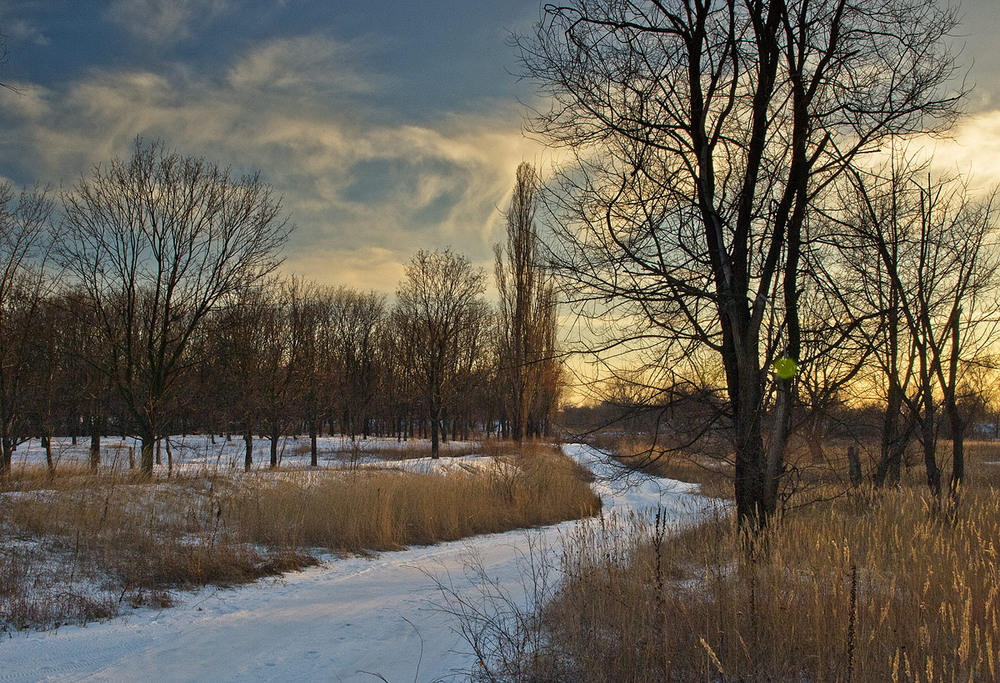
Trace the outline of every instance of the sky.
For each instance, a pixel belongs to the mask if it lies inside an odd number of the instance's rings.
[[[376,0],[361,2],[296,0],[0,0],[0,34],[6,35],[7,61],[0,69],[0,80],[19,92],[0,91],[0,176],[21,187],[39,185],[67,191],[96,164],[128,155],[136,137],[160,141],[180,153],[203,157],[239,172],[259,171],[281,196],[296,228],[286,248],[284,270],[320,282],[392,293],[403,274],[403,265],[417,249],[450,247],[490,270],[492,245],[504,238],[501,210],[507,203],[518,162],[547,163],[547,150],[521,133],[526,107],[537,103],[534,85],[518,78],[518,56],[509,35],[529,32],[541,13],[541,0]],[[1000,0],[966,0],[961,7],[966,20],[955,46],[976,87],[968,103],[969,116],[950,140],[938,143],[938,162],[973,172],[981,183],[1000,181],[1000,51],[994,48],[1000,32]]]

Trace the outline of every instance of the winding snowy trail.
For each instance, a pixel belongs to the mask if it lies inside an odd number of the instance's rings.
[[[462,582],[470,552],[478,555],[488,575],[516,594],[521,584],[521,559],[527,550],[531,533],[542,545],[552,545],[577,522],[569,522],[530,532],[515,531],[378,555],[373,559],[353,558],[332,560],[322,566],[236,589],[208,589],[180,596],[181,604],[163,611],[139,610],[124,619],[82,627],[65,627],[53,632],[14,635],[0,643],[0,682],[47,680],[135,680],[288,681],[317,680],[348,681],[396,681],[464,680],[477,662],[458,633],[455,618],[434,607],[441,596],[431,576],[449,577],[456,589],[474,591],[473,585]],[[623,512],[662,504],[679,522],[694,517],[706,502],[692,493],[694,485],[643,477],[624,489],[607,484],[608,466],[586,446],[567,446],[565,452],[595,472],[606,511]]]

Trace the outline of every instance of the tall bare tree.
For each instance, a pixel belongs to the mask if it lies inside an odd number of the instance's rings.
[[[556,215],[556,264],[576,309],[592,318],[611,316],[618,321],[617,341],[655,348],[662,364],[678,364],[697,348],[714,352],[724,369],[733,439],[737,517],[742,526],[760,528],[776,511],[790,421],[793,378],[774,378],[778,396],[767,446],[762,427],[771,363],[778,355],[800,361],[802,322],[799,313],[803,242],[807,241],[809,213],[832,181],[885,136],[950,124],[961,89],[945,90],[956,71],[945,41],[956,22],[954,11],[929,0],[572,0],[547,6],[534,36],[520,41],[525,69],[553,104],[530,121],[531,131],[572,155],[546,199]],[[764,339],[765,324],[781,336],[773,344]]]
[[[507,244],[495,246],[495,275],[499,296],[499,346],[500,376],[505,396],[505,404],[512,437],[519,442],[523,441],[532,425],[535,433],[551,414],[558,397],[558,375],[554,333],[556,314],[554,285],[541,260],[539,239],[535,223],[535,218],[540,196],[540,183],[536,170],[527,162],[518,166],[511,202],[506,212],[507,226]]]
[[[426,416],[430,422],[433,459],[438,457],[442,421],[449,394],[454,391],[459,367],[458,343],[466,329],[478,319],[485,276],[481,269],[474,268],[468,259],[449,250],[429,252],[420,250],[405,268],[406,277],[397,290],[397,321],[406,325],[414,345],[417,382],[421,392]]]
[[[330,407],[340,423],[342,433],[355,437],[359,433],[366,437],[371,431],[372,413],[375,408],[380,372],[379,344],[386,313],[384,297],[373,292],[363,293],[347,288],[341,288],[330,292],[329,324],[325,330],[326,360],[326,375],[336,396],[330,396]]]
[[[161,435],[179,377],[193,365],[188,353],[193,336],[211,311],[242,289],[266,276],[279,265],[278,253],[290,231],[287,219],[282,216],[280,202],[257,174],[238,177],[214,164],[168,151],[162,143],[144,144],[137,139],[131,158],[95,167],[90,177],[81,178],[73,192],[64,194],[63,205],[67,235],[59,250],[60,260],[87,293],[95,308],[97,329],[107,350],[99,364],[114,384],[141,440],[141,468],[147,474],[152,472],[155,440]]]
[[[876,484],[898,482],[901,455],[911,429],[917,432],[922,443],[928,487],[937,495],[942,491],[941,470],[937,460],[938,410],[947,418],[953,446],[951,490],[956,492],[964,476],[964,443],[965,421],[961,408],[959,390],[968,362],[986,348],[989,328],[983,323],[993,318],[997,302],[986,294],[994,288],[999,259],[993,242],[996,232],[995,194],[973,200],[963,182],[920,179],[920,170],[906,154],[897,151],[884,168],[851,174],[852,190],[843,202],[851,233],[845,236],[842,250],[868,293],[867,303],[881,322],[874,335],[876,352],[886,375],[887,396],[882,455],[876,473]],[[910,415],[903,419],[904,407]]]
[[[50,245],[50,229],[51,201],[41,191],[16,193],[8,182],[0,185],[0,477],[11,470],[13,450],[28,436],[27,430],[33,395],[31,371],[35,364],[39,329],[39,314],[52,282],[45,272]]]
[[[265,413],[265,394],[268,384],[266,353],[270,339],[268,335],[272,328],[266,323],[273,318],[274,293],[280,283],[274,278],[268,278],[241,290],[227,306],[212,316],[209,334],[209,351],[203,359],[203,384],[210,388],[203,392],[209,405],[202,406],[202,414],[214,407],[213,415],[219,422],[242,436],[244,443],[244,470],[250,472],[253,462],[253,440],[255,431],[262,425]]]

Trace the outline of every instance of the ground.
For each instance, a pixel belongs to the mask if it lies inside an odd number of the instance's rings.
[[[459,633],[460,623],[443,608],[439,582],[474,600],[480,591],[477,577],[467,571],[477,557],[488,575],[518,600],[526,600],[525,559],[530,546],[556,552],[561,539],[577,522],[568,522],[536,530],[510,532],[380,554],[371,558],[327,558],[323,565],[243,588],[203,590],[181,595],[179,605],[165,610],[142,609],[114,621],[39,633],[16,633],[0,644],[0,681],[59,680],[137,680],[154,674],[162,680],[251,680],[416,681],[465,680],[479,664]],[[566,453],[594,471],[607,518],[660,504],[678,524],[695,516],[707,504],[689,484],[631,474],[631,481],[615,481],[612,471],[596,451],[584,446],[565,446]]]

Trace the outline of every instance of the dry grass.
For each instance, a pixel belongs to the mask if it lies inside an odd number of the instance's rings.
[[[680,450],[667,450],[655,449],[647,439],[631,437],[619,437],[605,444],[605,448],[617,459],[630,468],[655,476],[699,484],[701,495],[718,498],[731,498],[733,494],[732,466],[724,460],[706,455],[690,453]]]
[[[347,474],[332,472],[309,473],[308,480],[275,480],[268,486],[240,487],[220,499],[223,521],[235,534],[252,543],[290,547],[313,546],[345,551],[393,549],[412,544],[429,544],[473,535],[547,524],[592,515],[601,508],[599,498],[591,492],[577,465],[552,449],[536,446],[517,449],[494,446],[492,466],[485,473],[417,474],[405,472],[357,470]]]
[[[318,457],[322,459],[332,458],[343,459],[345,452],[350,459],[359,459],[363,457],[369,457],[381,460],[404,460],[427,457],[431,455],[431,446],[427,440],[401,441],[392,442],[382,439],[374,439],[369,441],[359,437],[354,440],[345,440],[344,446],[332,448],[320,445],[317,450]],[[440,444],[440,454],[444,457],[454,457],[483,454],[484,448],[479,443],[473,443],[448,441]],[[307,439],[298,441],[290,447],[290,454],[296,456],[308,456],[311,452],[311,445]]]
[[[45,628],[115,616],[123,606],[167,606],[172,601],[167,589],[238,583],[316,563],[315,558],[288,548],[259,549],[220,531],[212,480],[199,477],[180,477],[167,482],[144,483],[118,471],[96,475],[65,469],[53,477],[30,469],[16,471],[0,492],[0,530],[4,536],[0,549],[0,631],[12,628]]]
[[[485,474],[421,475],[389,471],[267,471],[232,475],[209,471],[150,482],[136,479],[120,468],[94,475],[83,469],[61,468],[54,477],[42,468],[19,468],[0,484],[0,630],[48,627],[112,617],[125,605],[167,605],[171,600],[168,589],[239,583],[317,563],[313,549],[354,552],[390,549],[563,520],[595,513],[600,502],[578,475],[575,464],[551,449],[537,448],[495,455],[495,467]]]
[[[919,483],[877,493],[866,488],[788,513],[750,552],[728,518],[711,519],[690,530],[668,535],[654,519],[631,519],[623,526],[590,522],[573,537],[562,560],[568,581],[542,616],[548,636],[545,654],[536,660],[535,676],[592,681],[1000,681],[1000,497],[992,462],[997,451],[995,444],[974,444],[969,453],[969,483],[956,510],[941,510]]]
[[[624,464],[647,474],[700,484],[700,494],[714,498],[729,499],[733,498],[733,464],[724,455],[730,447],[724,443],[694,451],[653,449],[648,438],[616,435],[604,439],[601,446]],[[795,439],[786,450],[786,463],[790,476],[785,478],[783,495],[794,506],[808,505],[815,501],[842,495],[850,488],[847,448],[852,445],[858,447],[865,473],[874,472],[878,455],[878,444],[859,444],[848,442],[825,444],[819,457],[800,439]],[[965,448],[967,486],[987,486],[1000,487],[1000,442],[980,441],[966,441]],[[901,478],[902,487],[919,489],[926,481],[920,444],[912,444],[904,456]],[[951,442],[941,441],[938,450],[938,463],[947,478],[951,467]]]
[[[402,441],[392,444],[383,442],[371,447],[363,447],[362,452],[383,460],[406,460],[416,458],[429,457],[431,453],[431,447],[429,442],[422,440],[417,441]],[[487,447],[476,443],[447,441],[440,444],[440,456],[445,457],[456,457],[482,454]]]

